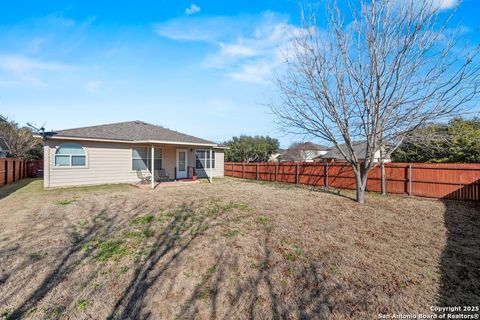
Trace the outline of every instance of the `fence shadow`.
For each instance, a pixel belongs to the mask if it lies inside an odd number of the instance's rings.
[[[447,229],[447,243],[441,258],[442,285],[440,294],[437,304],[440,306],[476,306],[480,300],[480,202],[461,202],[447,199],[452,195],[447,195],[443,201],[445,205],[445,225]],[[458,190],[454,193],[469,193],[472,188],[477,188],[478,181],[464,187],[465,190]]]
[[[39,178],[27,178],[15,182],[11,184],[5,185],[1,187],[0,188],[0,200],[7,197],[11,194],[27,186],[35,181],[41,179]]]

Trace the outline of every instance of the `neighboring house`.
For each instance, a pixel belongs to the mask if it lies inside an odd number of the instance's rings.
[[[10,151],[10,149],[7,143],[3,137],[0,137],[0,158],[6,158]]]
[[[57,131],[54,135],[44,141],[44,188],[70,186],[115,183],[134,183],[140,181],[142,176],[149,175],[153,172],[169,180],[191,178],[195,170],[197,177],[222,177],[224,173],[224,147],[213,142],[140,121],[125,122]]]
[[[313,162],[316,157],[326,154],[331,148],[321,145],[316,144],[309,142],[305,142],[307,143],[298,144],[285,150],[278,158],[278,161],[285,162]]]
[[[345,159],[337,147],[332,147],[328,152],[322,155],[315,157],[314,162],[345,162]],[[367,146],[366,142],[353,142],[353,148],[355,153],[360,161],[364,160],[366,150],[366,146]],[[380,162],[381,154],[380,149],[375,153],[374,160],[376,162]],[[338,146],[348,155],[346,145],[342,144]],[[391,162],[391,158],[384,158],[384,162]]]

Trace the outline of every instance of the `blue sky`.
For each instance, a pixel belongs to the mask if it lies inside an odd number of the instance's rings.
[[[219,142],[240,134],[261,134],[279,138],[284,147],[299,137],[283,136],[277,128],[266,104],[275,99],[275,89],[271,82],[281,63],[281,53],[287,44],[289,35],[298,27],[298,2],[289,0],[199,1],[22,1],[0,1],[0,113],[23,124],[33,122],[39,125],[46,123],[47,129],[59,129],[132,120],[141,120]],[[455,18],[471,35],[476,44],[480,40],[479,0],[464,0]],[[457,0],[432,0],[441,2],[447,11]]]

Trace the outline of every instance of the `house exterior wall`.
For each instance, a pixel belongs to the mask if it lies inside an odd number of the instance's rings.
[[[136,170],[132,170],[132,147],[147,147],[150,154],[151,145],[135,145],[124,143],[98,142],[90,141],[74,141],[84,147],[86,158],[86,165],[83,167],[55,167],[55,154],[58,146],[62,143],[70,142],[66,140],[46,140],[44,149],[45,153],[44,162],[45,171],[44,188],[86,185],[124,183],[134,183],[139,181]],[[155,148],[162,148],[162,165],[170,179],[174,178],[176,163],[176,149],[187,149],[188,166],[195,166],[195,147],[170,145],[155,145]],[[216,149],[216,159],[217,163],[216,167],[213,171],[213,176],[223,176],[224,158],[222,149]],[[200,169],[196,171],[199,177],[206,177],[205,171]],[[147,169],[144,173],[148,173]]]
[[[212,169],[212,176],[215,177],[223,177],[224,175],[224,153],[223,149],[215,149],[214,147],[213,151],[215,151],[215,168]],[[210,169],[208,168],[200,169],[196,168],[197,176],[201,178],[207,178],[210,173]],[[189,156],[189,165],[195,167],[196,163],[195,154],[194,152],[191,158]],[[198,149],[194,149],[194,151],[199,150],[210,150],[206,148],[196,148]],[[192,162],[190,162],[190,159],[192,159]]]

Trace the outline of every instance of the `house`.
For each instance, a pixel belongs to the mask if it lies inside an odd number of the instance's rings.
[[[321,145],[316,144],[309,142],[304,143],[296,144],[287,149],[278,157],[278,161],[285,162],[313,162],[315,157],[323,155],[327,153],[331,148]]]
[[[345,159],[337,147],[332,147],[327,153],[318,156],[314,158],[314,162],[345,162]],[[364,160],[367,145],[366,142],[353,142],[353,149],[360,161]],[[381,150],[375,151],[374,162],[380,162],[381,158]],[[348,156],[346,145],[344,144],[340,144],[339,146]],[[391,158],[383,158],[384,162],[391,162]]]
[[[10,149],[6,141],[3,137],[0,136],[0,158],[6,158],[10,151]]]
[[[213,142],[140,121],[125,122],[101,125],[56,131],[55,133],[44,140],[44,188],[71,186],[120,183],[135,183],[141,181],[143,177],[150,176],[153,171],[155,178],[161,177],[167,180],[172,180],[192,178],[194,174],[201,178],[223,177],[224,173],[224,147]],[[155,179],[151,179],[152,189],[155,184]]]

